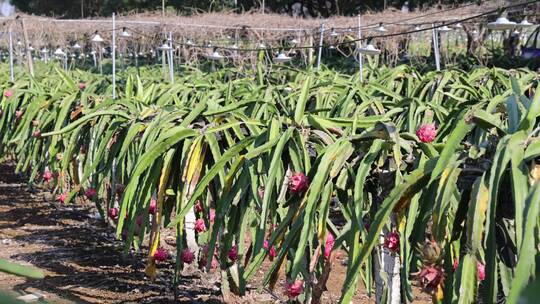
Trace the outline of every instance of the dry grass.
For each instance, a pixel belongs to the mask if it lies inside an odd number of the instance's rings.
[[[118,16],[117,28],[127,27],[134,37],[120,42],[119,46],[121,50],[128,48],[134,52],[146,52],[160,44],[168,31],[172,32],[175,41],[185,41],[188,37],[201,45],[210,41],[215,45],[231,45],[231,37],[237,37],[242,47],[246,48],[253,47],[256,42],[263,41],[268,45],[280,45],[281,41],[295,38],[304,46],[317,42],[318,29],[323,21],[326,28],[340,28],[345,29],[358,26],[358,18],[338,16],[325,19],[306,19],[294,18],[287,15],[250,13],[239,14],[231,13],[206,13],[187,17],[169,14],[164,17],[159,13],[144,13]],[[65,48],[76,41],[88,49],[92,48],[90,40],[93,32],[98,30],[107,42],[111,40],[111,18],[72,20],[63,20],[23,15],[28,32],[30,41],[36,49],[45,46],[51,49],[60,46]],[[450,21],[468,17],[491,10],[503,4],[503,0],[485,1],[482,6],[473,5],[447,12],[420,17],[427,14],[436,13],[437,9],[419,12],[403,13],[395,9],[377,13],[369,13],[362,16],[362,25],[375,25],[364,31],[364,35],[376,34],[373,30],[378,22],[399,23],[387,27],[389,33],[404,31],[411,28],[414,24],[429,24],[433,22]],[[396,56],[401,37],[384,40],[384,48],[390,56]],[[190,58],[197,58],[202,53],[209,53],[210,49],[181,48],[177,50]],[[3,18],[4,28],[11,27],[17,37],[22,37],[20,24],[13,19]],[[325,36],[329,43],[356,37],[357,33],[352,31],[338,37]],[[344,47],[339,50],[346,56],[353,55],[350,47]],[[238,57],[254,57],[253,52]],[[6,45],[7,39],[2,39],[0,45]],[[307,58],[307,51],[301,51],[303,56]]]

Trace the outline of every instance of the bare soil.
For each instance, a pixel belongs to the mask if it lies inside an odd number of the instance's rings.
[[[219,285],[219,272],[206,273],[194,268],[185,269],[177,291],[178,301],[174,302],[174,293],[172,281],[174,267],[173,262],[159,266],[157,280],[152,282],[144,274],[146,257],[144,253],[132,251],[123,255],[123,244],[114,238],[114,230],[97,217],[94,206],[79,200],[76,204],[66,206],[55,202],[51,193],[43,188],[29,188],[24,177],[14,173],[13,166],[5,163],[0,165],[0,258],[40,268],[45,272],[46,278],[42,280],[33,280],[0,273],[0,289],[17,296],[35,292],[43,294],[47,303],[223,303]],[[237,303],[278,303],[285,301],[280,280],[274,291],[260,288],[265,269],[270,265],[266,262],[248,287],[248,294],[241,299],[228,300]],[[339,300],[340,288],[345,276],[346,254],[342,250],[335,253],[332,271],[327,286],[328,290],[323,295],[322,303],[335,303]],[[371,303],[363,287],[360,287],[352,303]],[[422,294],[418,300],[425,303],[429,298]]]

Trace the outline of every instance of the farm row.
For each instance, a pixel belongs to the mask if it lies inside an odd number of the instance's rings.
[[[423,74],[407,66],[369,70],[362,85],[357,76],[339,74],[330,70],[302,71],[284,67],[248,72],[226,67],[208,75],[196,69],[185,70],[175,84],[164,83],[159,68],[142,68],[139,76],[129,70],[117,86],[117,100],[112,100],[110,78],[80,71],[65,72],[51,66],[40,66],[35,78],[24,76],[10,84],[6,66],[1,66],[0,156],[17,160],[17,170],[27,175],[31,183],[46,183],[64,205],[81,199],[92,200],[106,222],[116,227],[117,236],[125,240],[125,249],[148,250],[147,276],[154,278],[162,261],[175,258],[177,283],[183,265],[192,263],[222,271],[222,293],[245,294],[246,286],[266,258],[272,262],[265,274],[264,284],[274,289],[284,269],[287,283],[279,287],[292,301],[319,301],[327,283],[335,251],[340,250],[348,254],[347,275],[342,287],[341,303],[349,303],[361,281],[368,291],[391,301],[412,301],[414,280],[437,300],[475,303],[480,296],[487,304],[502,296],[514,304],[534,272],[539,240],[540,150],[539,126],[540,98],[538,75],[526,70],[477,69],[473,71],[450,70]],[[162,248],[160,233],[165,227],[176,229],[176,253],[172,255]]]

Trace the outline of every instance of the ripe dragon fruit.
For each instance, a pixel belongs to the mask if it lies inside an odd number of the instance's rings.
[[[327,259],[331,256],[330,255],[335,243],[335,239],[332,233],[328,233],[327,236],[327,237],[324,250],[324,255],[325,259]]]
[[[309,185],[309,182],[306,176],[302,173],[295,173],[291,178],[291,179],[289,183],[289,190],[294,193],[300,193],[304,192],[308,189]]]
[[[287,296],[291,299],[295,299],[296,298],[301,294],[302,294],[304,289],[303,284],[304,284],[303,280],[299,279],[293,282],[294,283],[285,282],[285,292]]]
[[[164,248],[160,247],[154,252],[153,256],[154,260],[158,262],[162,262],[167,260],[168,258],[168,253]]]
[[[429,143],[433,141],[435,138],[437,134],[437,130],[434,124],[424,124],[419,127],[419,128],[416,133],[416,134],[420,140],[421,141],[425,143]]]
[[[384,243],[383,246],[391,251],[395,253],[399,251],[399,236],[398,232],[394,231],[387,233],[384,239]]]
[[[431,265],[427,265],[429,266],[424,266],[418,275],[421,284],[425,290],[431,293],[437,291],[439,285],[443,284],[445,277],[444,271],[442,267]]]
[[[153,197],[152,197],[150,202],[149,211],[148,209],[149,214],[155,215],[154,214],[156,213],[157,209],[157,199]]]
[[[119,215],[119,211],[118,208],[114,207],[108,210],[108,214],[109,218],[114,219],[112,220],[117,220]]]
[[[267,238],[265,241],[264,239],[263,248],[267,250],[268,250],[268,254],[270,258],[271,259],[275,258],[277,255],[275,248],[275,246],[273,246],[269,247],[269,241]]]
[[[43,176],[43,180],[48,183],[49,182],[52,180],[54,176],[52,172],[47,168],[44,171]]]
[[[182,262],[186,264],[190,264],[195,260],[195,256],[194,252],[188,249],[183,249],[181,253],[181,258]]]
[[[195,223],[195,227],[194,227],[196,232],[200,233],[206,231],[206,228],[205,223],[203,219],[197,219]]]
[[[58,202],[63,203],[65,203],[66,197],[67,199],[68,193],[66,192],[59,194],[56,198]]]
[[[236,245],[233,245],[229,251],[228,254],[228,258],[233,262],[235,262],[238,258],[238,250]]]
[[[96,196],[97,192],[94,188],[88,188],[85,192],[85,196],[89,199],[91,200]]]

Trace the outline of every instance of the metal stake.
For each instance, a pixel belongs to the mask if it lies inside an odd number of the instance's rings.
[[[169,32],[169,45],[170,49],[168,53],[169,53],[169,69],[170,79],[171,83],[174,83],[174,64],[173,51],[174,51],[173,47],[172,36],[172,32]]]
[[[358,36],[359,42],[358,47],[361,48],[362,46],[362,41],[361,20],[361,16],[359,13],[358,18]],[[363,55],[360,51],[359,53],[359,65],[360,73],[359,77],[361,84],[363,81]]]
[[[112,67],[112,99],[114,100],[116,97],[116,31],[115,29],[116,25],[115,14],[113,11],[112,16]]]
[[[13,47],[12,36],[12,32],[10,28],[9,33],[9,53],[10,71],[10,79],[13,83],[14,79],[14,75],[13,58]]]
[[[320,35],[319,47],[318,51],[317,64],[316,68],[319,69],[320,67],[321,58],[322,52],[323,41],[325,28],[324,27],[324,23],[321,24]]]
[[[440,58],[438,40],[438,34],[434,24],[432,24],[433,29],[432,30],[433,47],[434,47],[436,67],[437,71],[439,71],[441,70],[440,65]]]

